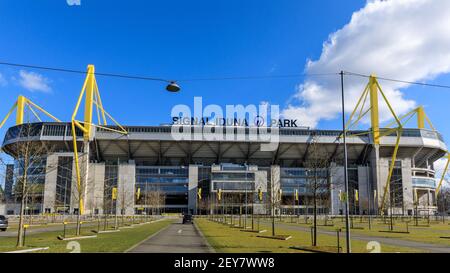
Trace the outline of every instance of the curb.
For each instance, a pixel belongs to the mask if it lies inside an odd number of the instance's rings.
[[[92,235],[88,236],[85,236],[71,237],[59,239],[65,241],[76,240],[80,239],[95,238],[98,236],[96,235]]]
[[[212,253],[216,253],[215,249],[211,246],[201,230],[200,229],[195,221],[193,221],[193,224],[195,229],[203,239],[211,254]]]
[[[3,252],[4,253],[27,253],[37,251],[43,250],[47,250],[50,248],[48,247],[40,247],[42,248],[37,248],[22,250],[15,251]]]

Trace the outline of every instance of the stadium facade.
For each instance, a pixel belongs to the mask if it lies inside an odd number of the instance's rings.
[[[192,119],[190,114],[172,118],[173,124],[162,126],[121,126],[104,109],[99,93],[93,65],[88,65],[86,77],[70,122],[62,122],[26,98],[21,95],[1,123],[0,128],[16,108],[16,125],[7,130],[1,149],[14,158],[14,164],[5,166],[5,181],[6,209],[8,214],[18,214],[20,207],[19,200],[25,200],[24,207],[27,213],[133,214],[171,212],[198,213],[203,214],[218,213],[307,214],[312,213],[312,203],[317,205],[319,213],[337,215],[344,213],[344,202],[348,201],[350,214],[427,214],[436,212],[436,193],[440,189],[442,179],[437,186],[433,162],[445,156],[450,157],[442,136],[434,129],[422,106],[401,117],[396,115],[383,92],[375,76],[370,76],[369,81],[349,119],[346,130],[347,145],[343,145],[343,134],[341,130],[318,130],[298,127],[296,120],[281,120],[275,114],[264,127],[264,118],[258,116],[237,121],[232,113],[233,120],[219,119],[216,125],[203,118]],[[380,128],[379,115],[379,94],[387,105],[396,124],[396,128]],[[370,130],[351,130],[369,112],[371,126]],[[347,152],[349,195],[345,195],[344,146]],[[24,110],[29,108],[40,122],[25,122]],[[405,128],[406,122],[417,113],[417,128]],[[32,107],[56,121],[43,123]],[[181,89],[175,82],[168,82],[167,91],[176,92]],[[83,101],[84,105],[84,120],[75,119]],[[92,120],[96,109],[98,125]],[[107,118],[116,125],[107,125]],[[425,120],[429,125],[430,129],[425,129]],[[27,182],[25,187],[21,187],[23,181]]]
[[[195,138],[196,130],[203,126],[191,125],[188,129],[193,133],[191,139],[174,139],[173,126],[124,126],[127,135],[94,126],[88,147],[80,148],[79,153],[83,176],[86,182],[79,196],[78,192],[71,123],[57,122],[23,123],[8,129],[2,145],[3,150],[13,156],[17,155],[21,143],[33,143],[47,147],[46,153],[40,155],[28,176],[36,187],[27,199],[26,209],[28,213],[76,213],[79,208],[79,199],[83,200],[84,214],[116,213],[130,215],[134,214],[170,212],[211,213],[238,213],[243,210],[248,213],[269,214],[273,205],[275,214],[303,214],[312,212],[311,200],[316,195],[320,213],[338,215],[343,213],[344,176],[342,130],[312,130],[305,128],[279,128],[276,150],[266,151],[260,147],[265,143],[251,139],[251,130],[247,127],[222,127],[223,131],[230,130],[235,134],[234,138],[225,140],[208,139],[203,134]],[[447,149],[441,135],[432,129],[403,129],[392,174],[387,200],[390,205],[383,208],[384,213],[411,215],[415,213],[434,213],[436,209],[436,181],[433,163],[446,154]],[[371,131],[349,131],[347,139],[350,214],[378,214],[396,142],[395,134],[382,137],[379,143],[375,145]],[[8,214],[18,214],[16,179],[21,176],[17,159],[15,164],[7,166],[5,180]],[[79,147],[83,146],[83,132],[77,129],[76,134]],[[278,203],[268,201],[276,199]]]

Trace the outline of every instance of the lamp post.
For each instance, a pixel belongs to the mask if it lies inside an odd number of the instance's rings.
[[[344,84],[344,71],[340,71],[341,87],[341,93],[342,115],[342,128],[344,151],[344,172],[345,194],[346,195],[345,202],[345,214],[346,236],[346,249],[347,253],[351,253],[350,231],[349,226],[349,203],[348,184],[348,177],[347,154],[346,137],[345,118],[345,107]]]

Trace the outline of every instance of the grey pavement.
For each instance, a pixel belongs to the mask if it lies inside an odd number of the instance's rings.
[[[202,235],[200,231],[196,228],[194,224],[182,224],[180,220],[173,223],[166,228],[160,231],[127,252],[134,253],[206,253],[213,252],[206,240]]]
[[[433,253],[450,253],[450,247],[447,245],[432,244],[400,239],[383,237],[351,233],[351,239],[366,241],[376,241],[383,244],[394,246],[414,248]],[[311,232],[311,229],[309,227],[305,227],[278,223],[276,225],[289,230],[298,230],[307,232]],[[331,231],[325,230],[318,228],[318,233],[327,235],[336,236],[336,231]]]

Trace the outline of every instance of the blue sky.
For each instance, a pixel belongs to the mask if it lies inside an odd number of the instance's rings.
[[[450,85],[449,68],[439,62],[448,60],[447,51],[430,48],[411,48],[410,43],[400,44],[393,38],[385,37],[391,26],[403,25],[406,29],[416,21],[413,8],[403,17],[395,15],[396,6],[379,7],[386,19],[378,23],[366,1],[335,1],[331,0],[313,1],[283,0],[153,1],[93,1],[81,0],[81,5],[69,6],[65,0],[24,1],[0,1],[0,61],[22,63],[84,70],[88,64],[95,64],[97,72],[118,73],[178,79],[238,76],[259,76],[301,73],[306,70],[312,72],[337,72],[341,69],[364,73],[375,72],[382,76]],[[322,128],[339,128],[340,122],[336,110],[328,115],[313,114],[314,104],[299,87],[308,83],[308,78],[282,79],[180,82],[183,91],[174,95],[164,91],[164,85],[156,82],[99,77],[97,79],[105,108],[124,125],[154,125],[170,122],[170,112],[175,103],[192,105],[194,96],[202,96],[204,104],[257,104],[264,101],[279,105],[282,109],[292,106],[301,125],[303,120]],[[69,120],[83,81],[82,75],[0,66],[0,111],[5,114],[18,95],[22,93],[62,120]],[[424,105],[435,126],[446,136],[450,136],[447,114],[450,90],[425,87],[392,86],[391,94],[402,94],[395,102],[404,112],[412,105],[409,101]],[[337,66],[335,60],[351,51],[354,55],[347,58],[353,61],[377,51],[361,44],[360,48],[354,48],[367,38],[367,34],[358,34],[358,27],[378,24],[386,28],[377,30],[384,35],[374,35],[370,43],[382,49],[396,47],[399,60],[388,56],[380,64],[376,58],[362,69],[349,61],[341,59]],[[336,104],[338,87],[333,80],[317,78],[312,82],[332,90],[331,103]],[[364,8],[367,21],[355,21],[348,34],[339,31],[351,21],[352,13]],[[330,45],[330,56],[323,55],[323,45],[334,32],[340,46]],[[364,82],[360,79],[348,89],[362,90]],[[427,31],[442,36],[439,29],[428,28]],[[435,44],[441,44],[430,36],[423,38]],[[397,66],[405,60],[408,70]],[[334,108],[325,104],[319,107],[324,110]],[[307,60],[313,60],[313,65],[307,67]],[[27,79],[39,85],[26,84]],[[356,99],[353,92],[349,96],[352,101]],[[437,15],[434,23],[439,25]],[[417,62],[410,61],[412,55]],[[306,121],[314,115],[315,119]],[[416,56],[425,56],[422,60]]]
[[[271,75],[301,73],[308,58],[314,59],[319,57],[323,43],[331,33],[347,22],[353,11],[364,6],[364,1],[338,3],[334,1],[233,1],[129,1],[114,5],[114,1],[81,1],[81,6],[68,6],[65,0],[52,1],[1,1],[0,6],[0,29],[3,41],[0,45],[0,60],[77,69],[85,69],[87,64],[95,64],[97,71],[162,77],[172,79],[257,75]],[[296,86],[302,79],[286,79],[245,81],[181,82],[183,89],[181,93],[171,94],[164,92],[164,86],[155,82],[97,77],[105,107],[124,124],[157,124],[170,121],[170,111],[173,105],[180,103],[192,105],[194,96],[202,96],[204,103],[227,104],[258,104],[261,100],[284,106],[295,91]],[[0,72],[9,83],[0,87],[3,98],[0,104],[3,113],[19,93],[27,96],[61,119],[69,119],[83,81],[83,76],[26,69],[40,74],[49,80],[50,92],[30,91],[17,84],[12,77],[19,78],[19,69],[0,66]]]

